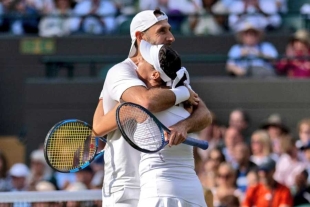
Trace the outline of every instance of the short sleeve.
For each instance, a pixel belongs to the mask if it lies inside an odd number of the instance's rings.
[[[239,45],[235,45],[229,50],[228,55],[228,62],[226,63],[234,63],[235,61],[234,59],[240,58],[241,56],[241,49]]]
[[[132,67],[131,68],[129,64],[125,64],[124,62],[122,63],[117,65],[110,69],[106,77],[107,84],[109,96],[114,100],[119,102],[124,91],[131,87],[136,86],[142,86],[146,87],[143,81],[140,80],[137,75],[136,70],[136,69]]]
[[[277,58],[278,57],[278,53],[275,47],[270,43],[265,42],[265,43],[262,44],[262,53],[265,55],[269,56],[273,58]]]

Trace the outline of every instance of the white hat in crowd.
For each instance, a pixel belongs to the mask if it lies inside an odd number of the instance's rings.
[[[47,181],[41,181],[37,183],[35,187],[36,191],[52,191],[56,190],[56,187],[51,183]]]
[[[132,41],[131,47],[129,53],[129,57],[131,57],[135,54],[137,50],[135,46],[136,38],[135,34],[139,31],[140,32],[142,32],[146,30],[158,22],[164,20],[168,20],[168,16],[163,12],[159,10],[148,10],[140,12],[132,19],[132,21],[130,25],[130,33]],[[162,14],[158,16],[157,16],[154,14],[158,11],[160,13]]]
[[[10,168],[9,173],[10,176],[19,177],[26,177],[28,176],[30,171],[29,170],[29,169],[25,164],[21,163],[17,163],[15,164]]]
[[[39,149],[32,151],[32,153],[30,155],[30,159],[33,161],[38,161],[44,164],[46,164],[46,160],[45,159],[43,150]]]

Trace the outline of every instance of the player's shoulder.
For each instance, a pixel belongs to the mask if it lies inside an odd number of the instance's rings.
[[[116,64],[111,68],[108,70],[113,72],[115,71],[119,72],[121,70],[126,70],[131,69],[131,70],[136,68],[136,66],[132,61],[130,58],[129,58],[125,59],[125,60],[121,62]]]

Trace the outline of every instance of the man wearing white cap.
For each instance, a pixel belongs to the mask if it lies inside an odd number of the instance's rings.
[[[194,92],[184,86],[179,87],[172,89],[156,88],[148,90],[144,82],[138,78],[136,71],[138,61],[141,56],[138,48],[141,41],[143,39],[152,44],[165,44],[169,45],[174,42],[174,38],[170,31],[170,26],[166,14],[159,10],[147,10],[137,14],[133,19],[130,27],[132,42],[128,58],[110,69],[107,75],[94,116],[93,124],[93,128],[96,134],[100,136],[104,135],[108,133],[108,141],[105,147],[105,153],[104,157],[105,163],[105,171],[103,191],[103,206],[110,207],[133,207],[137,206],[140,192],[140,179],[138,171],[140,160],[140,152],[135,150],[123,139],[119,130],[116,130],[115,114],[107,113],[115,108],[120,101],[134,102],[141,105],[153,112],[158,112],[187,100],[191,97],[195,106],[195,111],[190,117],[170,127],[172,131],[169,138],[170,145],[175,145],[183,142],[187,136],[187,132],[198,131],[204,128],[210,121],[209,116],[209,112],[204,104]],[[106,121],[109,114],[112,119]]]
[[[9,173],[10,176],[12,180],[12,184],[13,188],[12,191],[23,191],[27,190],[26,185],[26,179],[29,175],[30,173],[29,169],[25,164],[21,163],[16,163],[10,168]]]

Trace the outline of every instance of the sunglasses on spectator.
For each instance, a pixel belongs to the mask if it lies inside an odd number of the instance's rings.
[[[219,178],[228,179],[231,177],[231,174],[218,174],[218,176]]]

